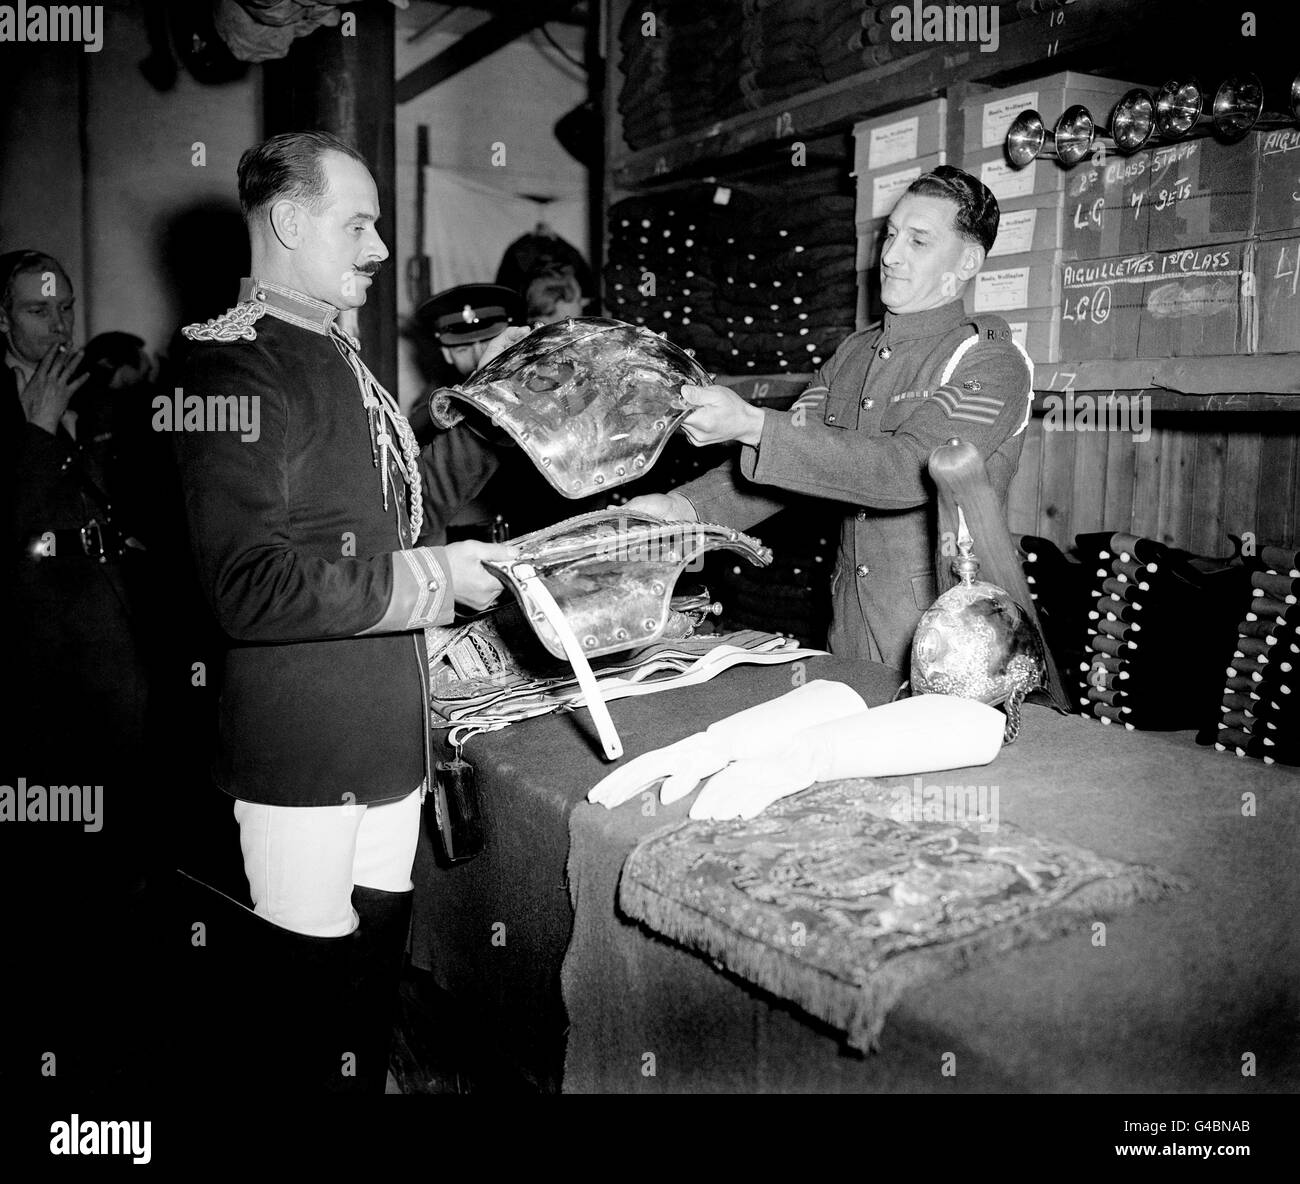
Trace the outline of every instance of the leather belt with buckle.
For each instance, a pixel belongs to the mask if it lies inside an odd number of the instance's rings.
[[[81,528],[51,530],[30,534],[23,549],[24,555],[32,559],[46,559],[76,555],[83,556],[104,563],[122,558],[126,549],[118,533],[111,525],[100,524],[97,519],[92,519]]]

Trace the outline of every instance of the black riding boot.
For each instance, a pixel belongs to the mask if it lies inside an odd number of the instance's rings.
[[[353,890],[352,903],[360,918],[360,928],[355,932],[353,988],[358,1015],[356,1065],[358,1092],[384,1093],[392,1042],[393,1027],[397,1012],[399,982],[404,964],[414,891],[395,893],[356,885]]]
[[[178,877],[180,885],[171,941],[180,959],[181,983],[189,1003],[184,1028],[195,1084],[220,1090],[296,1096],[329,1093],[383,1093],[386,1076],[397,983],[403,960],[413,892],[391,893],[357,887],[352,902],[362,920],[358,929],[345,937],[327,938],[298,934],[270,923],[229,897],[187,877]]]

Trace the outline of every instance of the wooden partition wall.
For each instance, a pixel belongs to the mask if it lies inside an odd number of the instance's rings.
[[[1256,544],[1295,547],[1300,536],[1300,424],[1288,413],[1254,414],[1156,411],[1149,417],[1150,438],[1139,443],[1131,433],[1047,430],[1040,414],[1031,419],[1019,471],[1008,496],[1008,520],[1013,534],[1040,534],[1067,550],[1078,533],[1106,530],[1130,531],[1204,555],[1230,555],[1234,547],[1227,536],[1253,534]]]

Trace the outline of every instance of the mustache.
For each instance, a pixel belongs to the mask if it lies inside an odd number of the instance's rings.
[[[354,269],[357,273],[367,276],[372,277],[380,270],[382,265],[379,261],[372,261],[368,263],[356,266]]]

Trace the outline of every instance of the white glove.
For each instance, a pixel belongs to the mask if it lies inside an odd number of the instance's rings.
[[[732,760],[782,751],[791,736],[813,725],[860,712],[866,707],[860,695],[846,684],[816,679],[784,695],[718,721],[707,729],[666,747],[643,754],[612,771],[588,793],[588,800],[611,808],[622,804],[659,780],[664,781],[660,799],[667,805],[691,792],[700,781],[726,767]]]
[[[817,725],[788,738],[781,752],[758,759],[741,759],[713,777],[690,808],[691,819],[752,818],[776,800],[802,790],[819,781],[915,774],[987,764],[1000,752],[1006,721],[1001,712],[977,701],[929,693],[886,704],[846,717]]]

